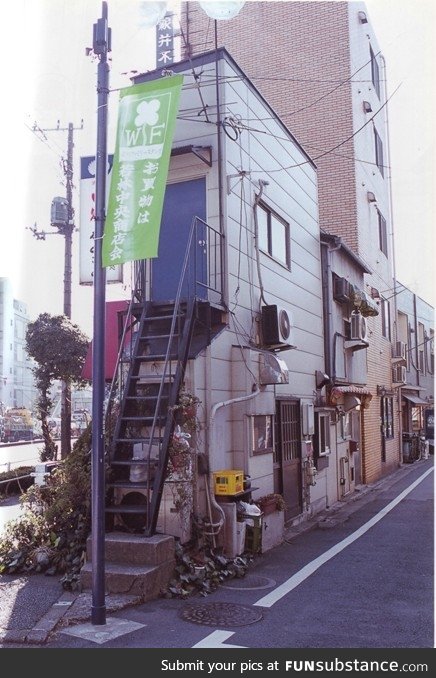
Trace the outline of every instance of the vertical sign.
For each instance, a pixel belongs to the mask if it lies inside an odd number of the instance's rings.
[[[131,261],[157,257],[161,217],[173,137],[180,94],[184,76],[178,75],[136,85],[121,90],[120,95],[116,145],[102,251],[102,266],[107,267]]]
[[[167,13],[158,23],[156,27],[156,68],[162,67],[166,67],[174,63],[174,15],[171,13]]]
[[[94,220],[95,214],[95,179],[96,165],[95,156],[85,156],[80,158],[80,217],[79,240],[80,247],[79,258],[79,283],[82,285],[93,285],[94,263],[94,232],[95,224]],[[106,276],[107,283],[122,282],[122,266],[112,266],[107,269]],[[108,155],[108,171],[107,186],[109,187],[111,172],[113,161],[113,155]]]

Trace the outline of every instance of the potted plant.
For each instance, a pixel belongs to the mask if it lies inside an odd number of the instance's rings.
[[[286,505],[284,499],[282,495],[278,493],[270,493],[265,495],[254,501],[254,502],[260,509],[265,516],[276,511],[284,511]]]

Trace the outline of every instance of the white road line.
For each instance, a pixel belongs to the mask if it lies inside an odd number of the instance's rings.
[[[192,647],[195,648],[245,648],[245,646],[234,645],[228,644],[224,644],[224,641],[231,637],[235,633],[224,631],[216,630],[207,636]]]
[[[291,591],[294,589],[323,565],[352,543],[358,539],[377,523],[381,520],[407,496],[418,485],[424,480],[426,476],[433,472],[433,468],[430,468],[376,515],[352,534],[328,550],[320,556],[308,564],[278,587],[258,600],[254,605],[269,608]]]

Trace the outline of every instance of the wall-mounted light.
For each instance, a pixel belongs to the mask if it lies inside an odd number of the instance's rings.
[[[363,101],[363,109],[365,113],[369,113],[372,112],[372,107],[369,101]]]
[[[358,15],[359,22],[363,24],[368,23],[368,20],[365,12],[364,11],[360,11],[359,10]]]
[[[376,198],[375,194],[371,191],[367,191],[367,199],[369,203],[374,203],[376,202]]]
[[[326,385],[331,383],[331,379],[330,379],[329,375],[326,374],[319,370],[316,370],[315,376],[316,380],[316,388],[319,389],[323,388]]]

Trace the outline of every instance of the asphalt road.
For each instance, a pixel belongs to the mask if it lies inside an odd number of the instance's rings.
[[[393,477],[379,484],[361,499],[328,518],[316,528],[298,535],[258,557],[245,578],[228,582],[205,598],[196,596],[187,600],[159,599],[114,613],[103,626],[80,625],[58,631],[48,642],[49,648],[221,648],[430,648],[434,647],[434,564],[433,457],[402,468]]]

